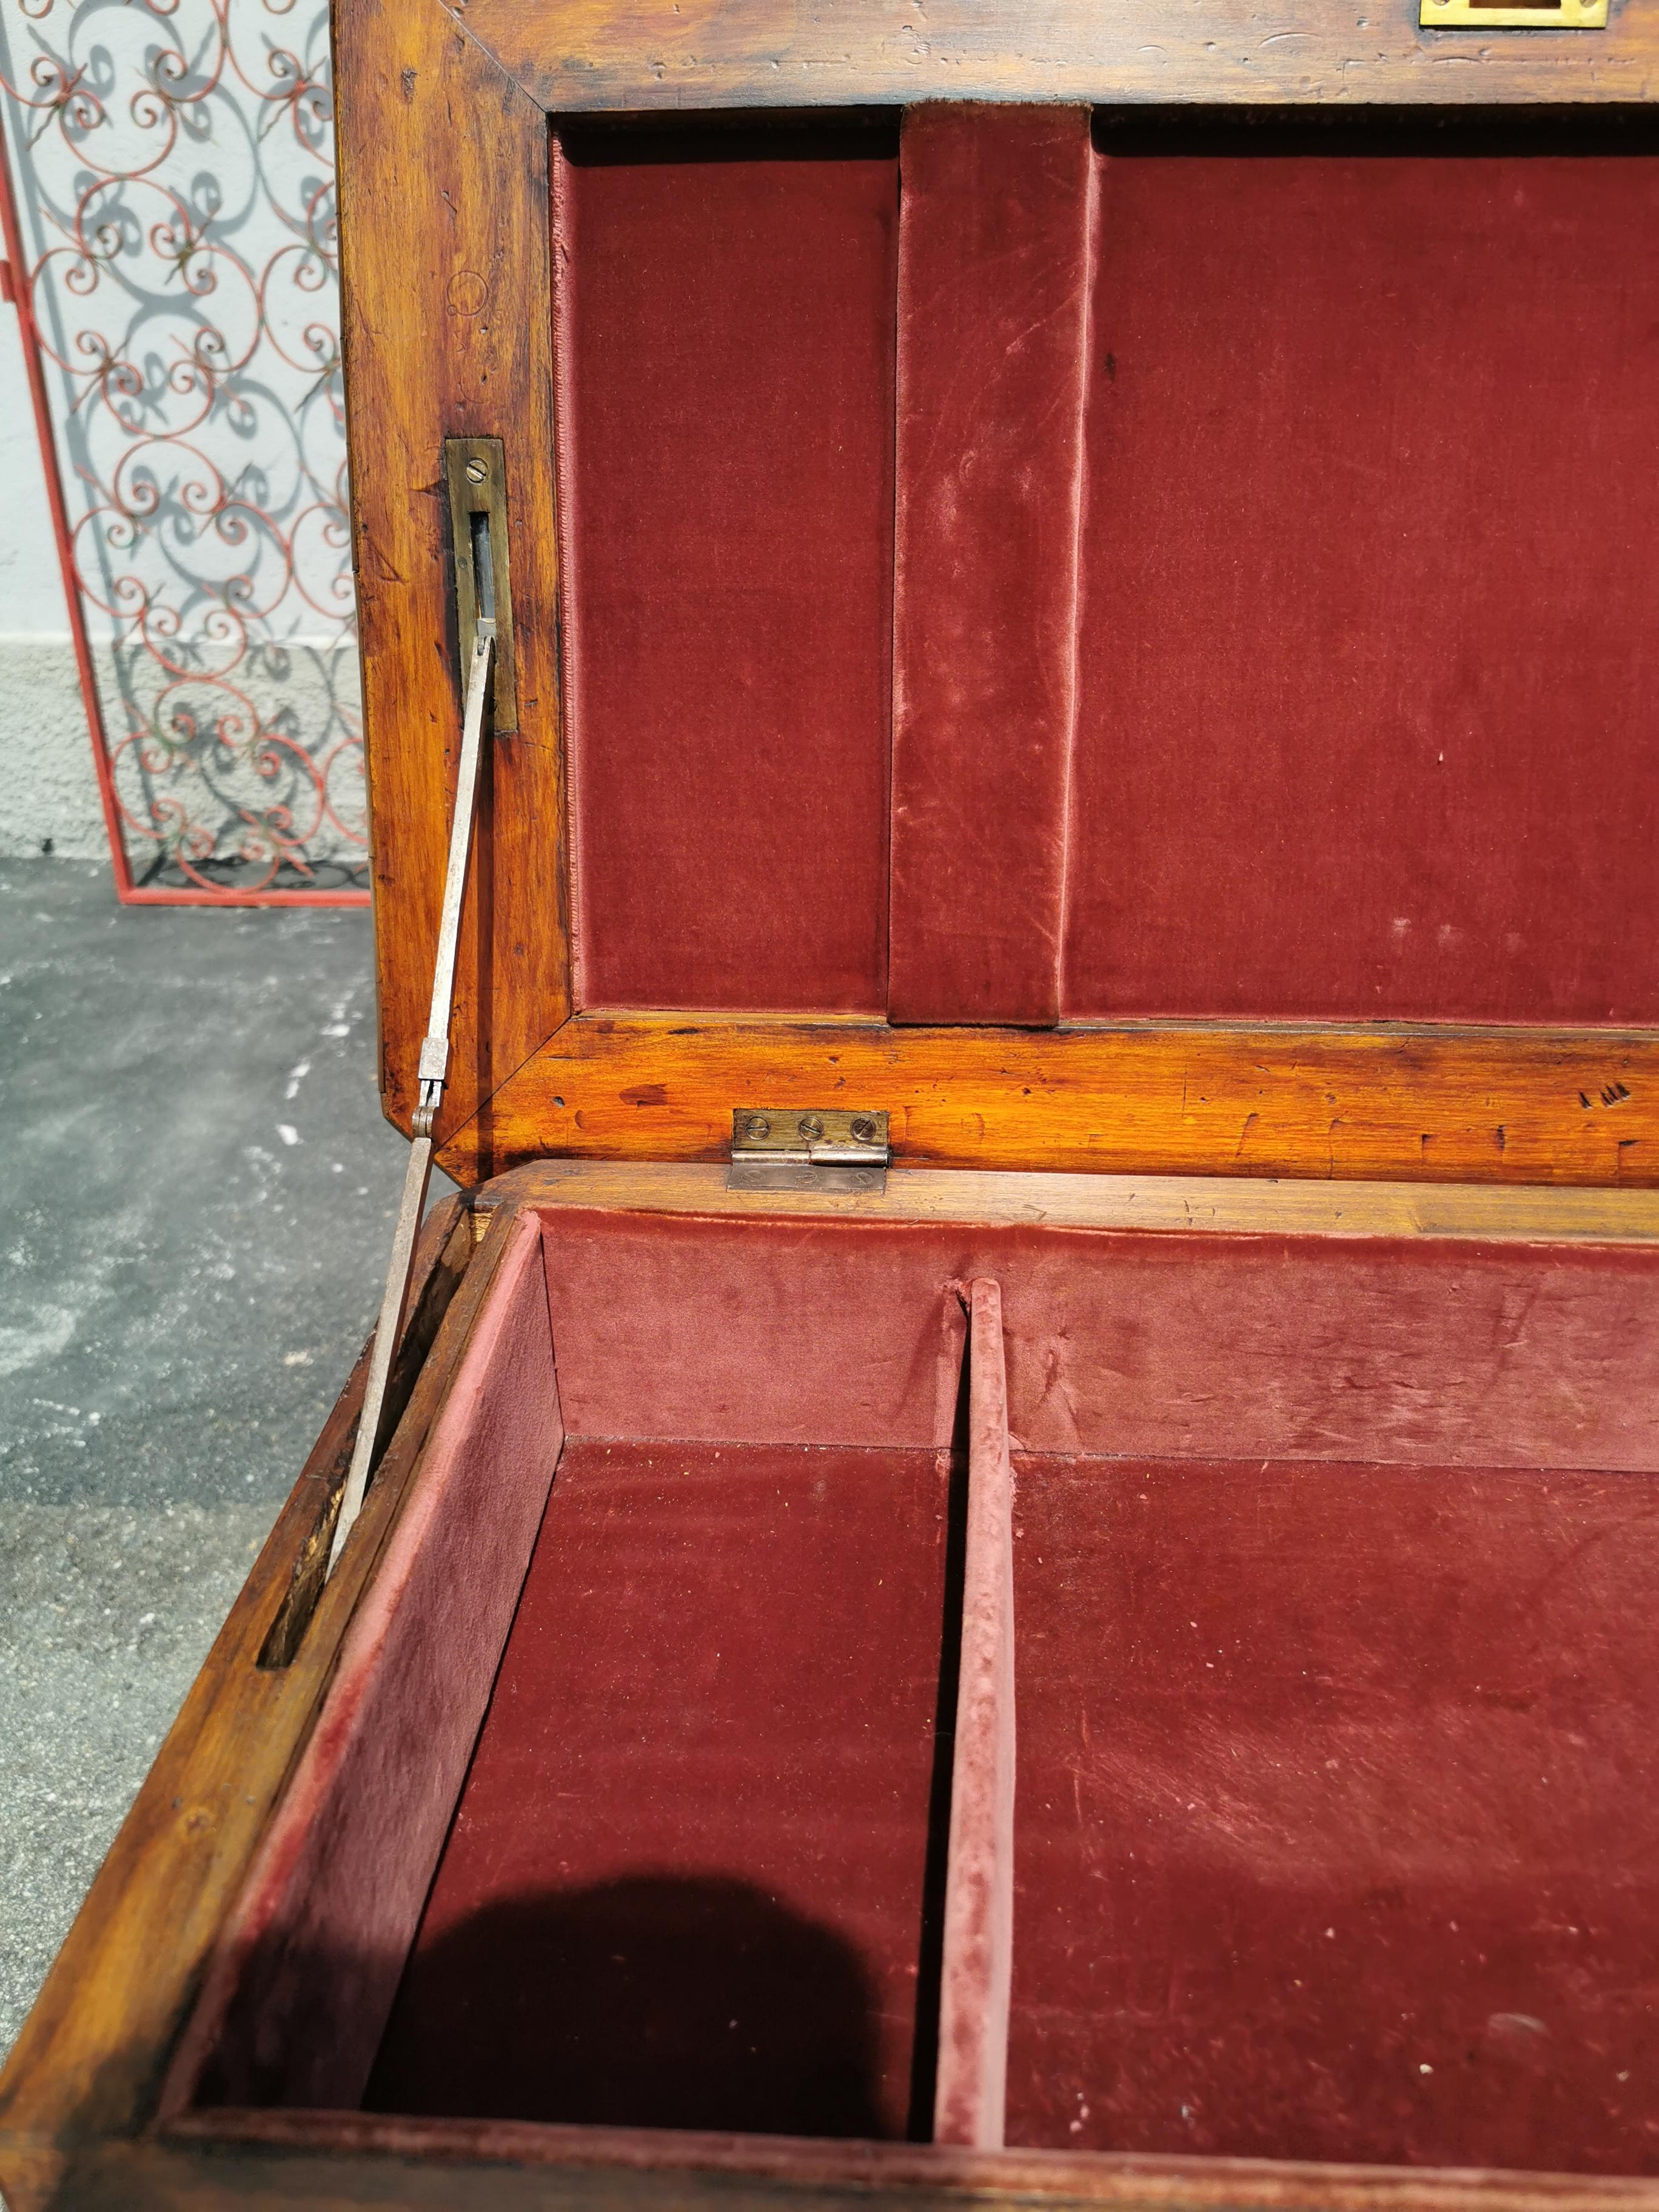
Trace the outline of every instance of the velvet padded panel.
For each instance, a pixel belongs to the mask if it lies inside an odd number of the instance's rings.
[[[1077,530],[1091,161],[1088,112],[1081,110],[920,106],[906,114],[902,143],[890,1018],[903,1022],[1047,1024],[1057,1019],[1068,772],[1075,693]]]
[[[1142,149],[1103,159],[1092,307],[1078,748],[1063,1006],[1067,1014],[1650,1023],[1659,1018],[1659,874],[1655,872],[1659,633],[1651,617],[1659,516],[1650,427],[1659,416],[1659,158],[1162,155]]]
[[[567,1445],[489,1715],[368,2094],[379,2110],[815,2135],[902,2136],[908,2118],[944,1593],[946,1474],[936,1454],[572,1443]]]
[[[578,997],[583,1005],[876,1011],[884,1006],[890,767],[893,374],[897,156],[891,128],[728,130],[716,124],[618,136],[567,127],[555,171],[563,612]]]
[[[951,1284],[987,1274],[1001,1285],[1011,1425],[1017,1444],[1046,1451],[1647,1468],[1656,1463],[1652,1409],[1659,1401],[1659,1252],[1486,1245],[1468,1241],[1231,1237],[753,1218],[733,1221],[571,1212],[543,1216],[550,1301],[566,1422],[573,1433],[925,1448],[950,1439],[961,1364],[961,1315]]]
[[[1609,2172],[1659,2172],[1659,1927],[1652,1892],[1659,1829],[1659,1486],[1638,1477],[1333,1467],[1035,1462],[1017,1468],[1015,1554],[1020,1748],[1009,2141],[1051,2147]]]
[[[348,1630],[325,1701],[220,1942],[201,2004],[174,2064],[172,2094],[179,2102],[353,2106],[367,2081],[489,1695],[564,1438],[535,1224],[517,1224],[383,1557]]]

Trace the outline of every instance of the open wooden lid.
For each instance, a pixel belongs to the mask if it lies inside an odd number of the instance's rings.
[[[353,3],[340,19],[349,375],[374,810],[386,1101],[406,1121],[424,1012],[457,726],[459,641],[443,439],[499,437],[505,465],[514,698],[495,735],[475,860],[442,1156],[466,1180],[538,1152],[718,1158],[742,1107],[885,1109],[899,1163],[1650,1182],[1659,992],[1659,627],[1652,619],[1659,488],[1647,451],[1659,406],[1659,136],[1642,117],[1238,115],[1012,104],[636,118],[556,113],[468,41],[405,25],[398,99],[385,96],[392,31]],[[525,11],[478,0],[467,21],[517,25]]]

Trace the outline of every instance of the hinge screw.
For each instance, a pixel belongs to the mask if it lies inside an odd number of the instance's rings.
[[[823,1122],[817,1115],[808,1115],[801,1116],[798,1123],[799,1133],[802,1139],[810,1144],[816,1142],[823,1137],[824,1131]]]
[[[753,1141],[763,1141],[770,1135],[771,1124],[764,1115],[756,1115],[750,1120],[747,1126],[747,1133]]]
[[[864,1115],[854,1116],[850,1125],[851,1133],[854,1139],[861,1143],[873,1143],[877,1135],[877,1126],[872,1118]]]

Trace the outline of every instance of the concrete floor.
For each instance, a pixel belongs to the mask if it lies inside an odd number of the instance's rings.
[[[0,2051],[9,2045],[140,1780],[372,1322],[405,1149],[378,1114],[370,921],[367,911],[121,909],[102,866],[45,860],[0,860]]]

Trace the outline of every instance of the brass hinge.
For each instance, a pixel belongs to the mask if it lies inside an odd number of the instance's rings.
[[[883,1190],[890,1157],[886,1110],[786,1108],[734,1108],[728,1188],[828,1191]]]

